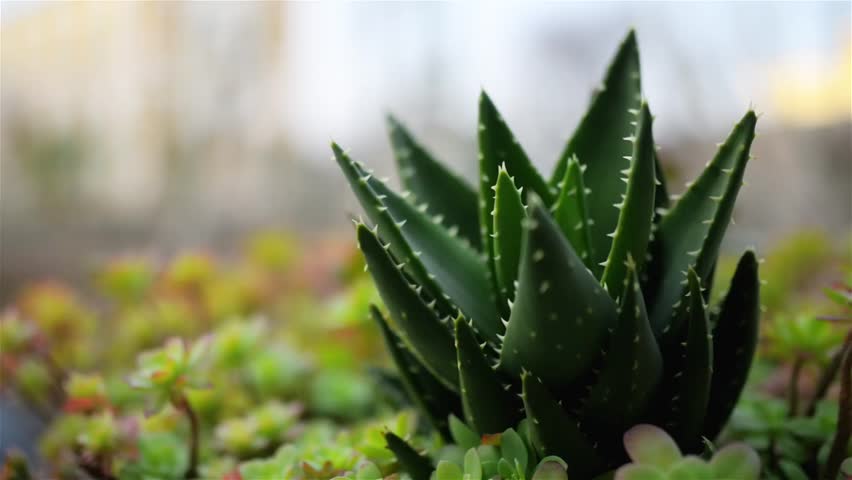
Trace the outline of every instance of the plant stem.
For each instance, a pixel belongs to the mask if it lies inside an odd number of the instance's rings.
[[[788,387],[788,417],[792,417],[796,416],[798,410],[799,390],[799,379],[803,365],[805,360],[803,355],[797,355],[794,360]]]
[[[852,431],[852,329],[847,334],[843,349],[843,359],[840,370],[840,384],[839,407],[837,427],[823,475],[824,480],[833,480],[837,477],[839,470],[847,451]]]
[[[842,346],[832,356],[828,364],[823,370],[819,379],[815,392],[808,405],[805,411],[806,416],[811,417],[815,414],[818,403],[824,399],[840,368],[843,357],[844,350]]]
[[[198,467],[200,443],[200,426],[198,417],[185,395],[182,394],[176,401],[176,407],[185,414],[190,424],[190,437],[189,464],[184,477],[189,480],[198,477]]]

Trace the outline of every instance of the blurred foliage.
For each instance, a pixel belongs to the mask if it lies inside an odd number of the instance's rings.
[[[436,462],[427,469],[434,478],[490,478],[491,473],[506,478],[565,479],[566,471],[560,460],[529,455],[523,465],[521,450],[503,452],[498,438],[479,438],[458,421],[452,422],[454,441],[448,445],[409,409],[402,384],[386,366],[380,334],[368,318],[369,305],[380,302],[359,256],[348,251],[328,255],[336,261],[325,266],[293,239],[278,232],[264,232],[248,240],[242,253],[228,264],[205,252],[185,252],[163,265],[141,256],[118,257],[93,275],[96,297],[91,299],[58,282],[41,282],[24,289],[2,314],[0,325],[0,364],[3,390],[20,398],[50,425],[38,442],[46,464],[31,474],[19,456],[9,455],[0,475],[2,480],[35,478],[147,480],[184,478],[191,471],[200,478],[230,480],[407,478],[386,442],[389,431]],[[746,391],[719,442],[744,441],[758,452],[765,469],[761,478],[813,478],[825,465],[841,413],[837,372],[849,323],[852,274],[843,279],[835,266],[849,260],[836,253],[823,235],[808,233],[783,242],[765,258],[762,297],[765,304],[760,352]],[[724,277],[728,269],[723,261],[716,275]]]

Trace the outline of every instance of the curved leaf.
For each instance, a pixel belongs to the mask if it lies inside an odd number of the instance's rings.
[[[428,216],[350,160],[338,147],[334,146],[335,154],[350,183],[366,212],[373,222],[381,228],[383,237],[390,242],[390,250],[396,258],[406,265],[405,269],[436,303],[436,307],[441,314],[455,316],[445,295],[461,310],[465,317],[471,319],[479,332],[491,341],[495,341],[502,328],[496,308],[496,293],[491,291],[487,267],[480,254],[442,227],[439,222]]]
[[[727,294],[722,303],[718,318],[713,331],[713,372],[708,409],[702,435],[712,440],[717,436],[731,414],[745,384],[757,346],[759,325],[759,288],[758,263],[753,251],[747,251],[740,259]]]
[[[385,435],[387,446],[394,454],[402,470],[409,474],[413,480],[429,480],[433,469],[431,460],[427,457],[419,453],[404,440],[391,432],[387,432]]]
[[[600,272],[601,266],[593,262],[593,245],[591,235],[593,223],[589,218],[587,206],[587,191],[583,177],[584,166],[582,166],[574,155],[568,161],[564,176],[559,186],[560,190],[552,210],[553,217],[572,246],[583,261],[587,268],[596,273]]]
[[[566,385],[588,371],[593,362],[597,360],[608,329],[614,326],[617,316],[615,304],[585,267],[536,195],[529,195],[529,217],[524,224],[524,231],[518,289],[502,347],[500,366],[515,375],[520,375],[524,369],[530,370],[550,385]]]
[[[459,396],[450,390],[424,366],[393,331],[377,307],[371,305],[370,309],[371,315],[379,326],[387,348],[398,370],[411,399],[421,408],[435,428],[440,432],[445,440],[450,440],[450,429],[448,423],[448,416],[461,413],[461,404]]]
[[[555,184],[562,179],[569,159],[575,154],[583,165],[588,167],[585,173],[586,186],[592,190],[589,199],[589,214],[596,224],[591,234],[595,251],[594,263],[604,262],[610,249],[611,239],[606,235],[615,229],[618,219],[618,211],[612,205],[619,202],[624,191],[623,184],[615,172],[623,168],[623,157],[631,155],[633,145],[626,140],[632,139],[634,129],[632,124],[642,101],[639,58],[635,33],[631,30],[620,46],[606,73],[602,87],[596,92],[586,113],[567,144],[558,162],[551,178],[551,183]]]
[[[597,450],[594,443],[581,431],[579,422],[563,410],[540,380],[536,379],[526,371],[522,376],[524,406],[527,416],[531,423],[532,441],[541,458],[552,455],[562,458],[567,464],[568,478],[590,478],[603,472],[607,464],[607,460]]]
[[[391,143],[403,186],[411,192],[419,204],[426,203],[430,213],[444,216],[444,224],[458,229],[458,234],[469,241],[475,247],[480,248],[480,239],[477,200],[477,192],[466,181],[449,170],[416,141],[404,126],[395,117],[388,115],[387,122]]]
[[[619,433],[636,422],[645,411],[659,384],[662,374],[662,357],[649,324],[634,264],[630,262],[627,274],[625,292],[619,308],[619,322],[612,334],[599,374],[592,387],[583,407],[583,417],[591,420],[596,427],[606,431]]]
[[[522,405],[515,394],[504,388],[504,384],[483,353],[472,330],[462,318],[456,318],[455,323],[455,334],[461,396],[466,422],[474,428],[480,435],[498,433],[515,426],[522,419],[521,410]]]
[[[648,280],[645,286],[646,300],[650,308],[652,326],[659,337],[670,323],[672,309],[684,290],[685,273],[688,267],[694,267],[704,287],[710,288],[709,282],[723,235],[730,221],[734,203],[742,182],[743,175],[749,156],[749,149],[753,139],[756,120],[755,112],[749,111],[737,125],[704,171],[660,222],[650,249],[652,259],[648,268]]]
[[[522,231],[521,226],[522,221],[525,217],[525,208],[522,201],[521,193],[515,186],[505,167],[501,166],[498,173],[498,179],[494,187],[495,195],[495,203],[493,213],[493,232],[492,236],[495,270],[500,291],[503,298],[510,301],[514,299],[515,289],[514,284],[518,277],[518,266],[520,258],[520,252]],[[508,307],[506,303],[506,313],[508,316]]]
[[[605,265],[602,280],[611,297],[618,299],[622,296],[627,270],[627,261],[630,256],[636,263],[638,268],[642,268],[644,262],[654,214],[655,176],[655,148],[651,128],[652,119],[647,103],[643,102],[637,121],[634,146],[629,162],[629,167],[623,172],[628,175],[623,179],[627,184],[627,189],[621,200],[616,206],[620,211],[617,224],[612,234],[612,243]]]
[[[401,271],[401,266],[396,264],[375,233],[361,223],[357,228],[358,244],[365,257],[367,265],[381,296],[393,319],[396,333],[405,343],[421,364],[425,365],[447,388],[458,392],[458,374],[454,360],[455,350],[452,337],[435,312],[418,296],[414,286],[410,284]]]

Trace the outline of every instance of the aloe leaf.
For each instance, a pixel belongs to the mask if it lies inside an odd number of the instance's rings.
[[[520,412],[522,406],[516,395],[505,388],[499,376],[483,353],[470,326],[460,317],[455,320],[455,335],[461,396],[466,422],[474,428],[480,435],[498,433],[515,426],[522,418]]]
[[[655,178],[655,148],[651,127],[652,119],[647,103],[643,103],[637,118],[634,146],[629,162],[629,167],[621,173],[628,175],[622,179],[627,185],[626,192],[616,206],[620,211],[617,224],[612,234],[612,243],[605,265],[602,281],[612,298],[621,298],[627,271],[627,261],[630,256],[640,269],[644,261],[651,231],[654,212]]]
[[[444,224],[451,228],[456,227],[459,234],[478,249],[480,245],[480,238],[476,190],[438,161],[423,147],[418,143],[404,126],[394,116],[387,116],[387,122],[391,143],[403,186],[414,195],[415,201],[419,204],[427,203],[430,214],[444,215]]]
[[[587,206],[588,202],[587,196],[588,194],[583,177],[584,168],[575,156],[568,160],[564,176],[559,186],[559,191],[556,202],[552,209],[552,215],[566,237],[586,266],[597,276],[600,272],[601,266],[593,262],[593,246],[591,234],[593,223],[589,218]]]
[[[386,345],[396,365],[404,385],[408,391],[410,397],[421,409],[426,415],[432,424],[442,435],[445,440],[450,440],[450,429],[448,423],[448,416],[461,413],[461,405],[459,396],[448,388],[432,374],[428,370],[416,357],[393,331],[387,321],[376,307],[371,305],[370,311],[373,318],[379,326]]]
[[[617,318],[616,305],[582,263],[538,197],[532,193],[528,198],[528,217],[524,223],[518,289],[502,347],[500,365],[514,375],[520,375],[524,369],[530,370],[551,385],[566,385],[584,374],[600,356],[600,346]]]
[[[652,325],[658,337],[670,323],[672,309],[684,290],[684,274],[691,265],[696,270],[704,287],[710,288],[709,281],[716,261],[721,240],[730,221],[734,203],[742,183],[745,167],[750,157],[749,151],[754,135],[756,117],[753,111],[749,111],[737,125],[700,176],[662,219],[654,235],[655,239],[649,250],[653,258],[648,271],[648,281],[645,287],[646,299],[650,309]]]
[[[619,202],[624,189],[623,184],[615,172],[623,168],[623,157],[630,155],[634,145],[624,140],[633,137],[635,114],[642,104],[639,57],[634,31],[630,31],[620,46],[605,75],[602,86],[594,96],[586,113],[564,149],[551,178],[551,183],[555,184],[562,179],[569,159],[576,155],[581,163],[588,168],[585,173],[586,186],[591,189],[588,208],[590,217],[595,223],[592,235],[595,256],[594,263],[604,262],[610,249],[611,239],[605,236],[616,228],[619,212],[612,205]]]
[[[525,216],[525,208],[523,204],[520,190],[516,188],[513,181],[504,166],[500,166],[497,181],[494,187],[495,203],[493,213],[493,232],[492,236],[495,268],[499,289],[503,298],[509,300],[514,299],[514,283],[518,277],[518,266],[520,257],[521,233],[521,223]],[[506,306],[506,314],[508,314],[508,306]]]
[[[758,265],[754,252],[748,250],[739,261],[727,294],[722,303],[718,318],[713,331],[713,372],[708,409],[703,428],[703,436],[712,439],[716,437],[730,416],[744,386],[757,347],[759,324],[759,288]]]
[[[583,406],[583,417],[593,419],[598,427],[606,431],[619,432],[634,424],[645,411],[660,381],[662,374],[662,357],[649,324],[645,307],[637,276],[635,264],[630,261],[624,291],[624,295],[619,308],[619,322],[612,334],[598,375]]]
[[[670,198],[665,177],[664,172],[659,161],[659,158],[655,151],[655,166],[656,182],[654,207],[655,211],[654,220],[654,226],[658,225],[663,216],[667,211],[670,205]]]
[[[410,475],[413,480],[429,480],[433,469],[431,460],[427,457],[419,453],[410,445],[405,440],[390,432],[384,433],[387,446],[394,454],[402,470]]]
[[[479,120],[478,131],[479,153],[479,214],[482,244],[487,245],[486,254],[492,259],[495,255],[490,237],[493,232],[493,222],[491,216],[494,209],[494,196],[492,187],[496,184],[499,170],[502,165],[514,179],[514,184],[527,192],[534,191],[550,204],[554,198],[549,186],[532,164],[506,123],[484,90],[479,98]],[[496,274],[492,263],[491,268],[494,290],[498,289]]]
[[[431,299],[436,301],[436,307],[442,316],[456,314],[450,310],[452,304],[457,305],[466,318],[471,319],[479,332],[494,343],[502,329],[496,307],[496,293],[491,290],[486,264],[477,252],[458,238],[453,236],[434,219],[429,217],[351,160],[339,147],[333,145],[335,155],[365,211],[370,218],[382,231],[382,235],[390,244],[390,250],[399,261],[405,265],[405,270],[424,289]],[[452,300],[451,305],[445,296]]]
[[[418,296],[414,285],[410,284],[402,272],[402,265],[396,264],[376,234],[361,223],[357,228],[358,245],[365,257],[367,265],[382,298],[394,322],[395,331],[418,360],[448,388],[458,392],[458,374],[455,361],[455,350],[452,336],[433,310]]]
[[[694,449],[701,433],[709,399],[713,360],[712,343],[709,339],[709,328],[707,314],[704,306],[699,276],[691,267],[688,273],[688,289],[680,307],[684,312],[687,323],[681,332],[680,341],[674,347],[674,351],[664,357],[666,368],[664,385],[660,389],[664,396],[657,403],[662,424],[679,445],[689,450]]]
[[[608,463],[597,450],[594,443],[580,429],[578,420],[564,411],[544,385],[530,373],[525,371],[522,375],[523,397],[526,414],[531,423],[532,441],[540,457],[555,455],[566,461],[568,478],[590,478],[604,469]]]

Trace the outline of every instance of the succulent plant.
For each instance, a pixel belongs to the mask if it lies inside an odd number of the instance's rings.
[[[606,471],[625,458],[620,439],[623,432],[641,421],[663,426],[686,452],[701,448],[700,437],[714,438],[729,416],[743,386],[755,350],[759,307],[757,261],[751,250],[742,255],[728,293],[716,308],[707,307],[717,256],[742,181],[757,117],[749,110],[696,181],[670,206],[651,130],[652,116],[640,90],[639,61],[636,39],[631,31],[619,48],[599,90],[548,179],[537,171],[485,92],[479,100],[479,187],[477,191],[434,159],[394,118],[388,123],[405,193],[398,193],[333,143],[334,156],[372,225],[356,220],[357,241],[391,319],[385,320],[378,308],[373,311],[411,395],[438,429],[448,436],[447,415],[460,414],[479,435],[501,432],[527,418],[538,455],[558,455],[567,461],[569,478],[585,478]]]
[[[663,430],[652,425],[642,424],[634,427],[625,434],[624,439],[625,447],[633,463],[619,468],[616,473],[615,480],[667,480],[684,479],[707,480],[758,480],[760,472],[760,461],[757,453],[745,444],[731,444],[714,453],[708,462],[697,456],[684,456],[672,438]]]

